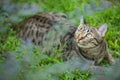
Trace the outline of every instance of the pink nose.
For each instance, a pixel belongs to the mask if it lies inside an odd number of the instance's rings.
[[[85,38],[81,35],[78,35],[76,38],[77,42],[78,42],[83,39]]]

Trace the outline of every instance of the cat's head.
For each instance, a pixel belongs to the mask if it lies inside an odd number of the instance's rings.
[[[96,28],[88,25],[84,19],[82,18],[80,22],[80,24],[77,29],[74,35],[75,39],[76,42],[79,47],[85,48],[89,48],[94,47],[100,44],[103,39],[103,37],[104,37],[107,30],[107,24],[106,23]]]

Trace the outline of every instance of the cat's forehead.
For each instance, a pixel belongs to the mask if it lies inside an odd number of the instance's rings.
[[[95,30],[95,27],[91,26],[87,24],[82,24],[84,25],[80,25],[79,28],[84,28],[86,30]]]

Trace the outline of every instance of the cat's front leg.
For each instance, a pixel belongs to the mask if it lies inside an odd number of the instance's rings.
[[[108,60],[109,64],[114,64],[115,62],[115,60],[109,52],[107,52],[105,56],[106,59]]]

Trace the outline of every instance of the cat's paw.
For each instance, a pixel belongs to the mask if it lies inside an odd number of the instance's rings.
[[[110,65],[115,64],[116,60],[115,62],[115,59],[111,58],[109,61]]]

